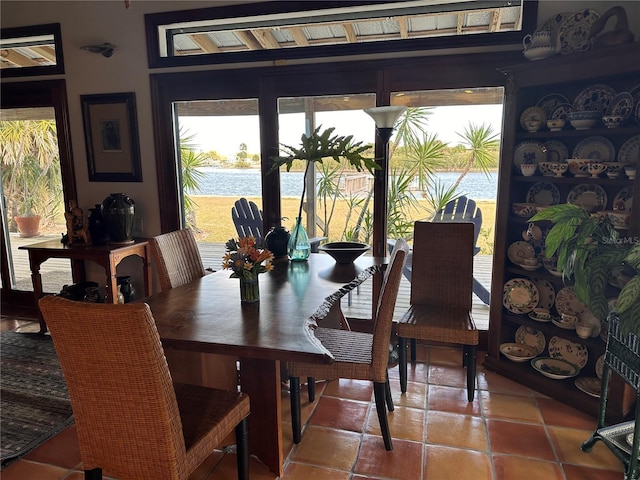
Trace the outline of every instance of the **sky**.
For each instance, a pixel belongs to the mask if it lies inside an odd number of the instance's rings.
[[[228,117],[180,117],[180,125],[196,138],[193,140],[200,152],[213,150],[232,160],[238,151],[241,143],[246,143],[248,153],[259,153],[258,116],[244,116]],[[489,124],[495,133],[500,133],[502,120],[502,105],[478,105],[474,106],[458,106],[434,107],[428,121],[427,130],[430,135],[435,134],[442,141],[452,146],[461,143],[458,134],[463,132],[465,127],[470,123],[477,125]],[[341,135],[353,135],[355,141],[370,143],[374,142],[375,126],[373,121],[363,110],[340,112],[316,112],[316,125],[324,128],[335,127],[335,133]],[[304,114],[289,114],[280,116],[281,143],[297,147],[300,143],[300,137],[304,131]]]

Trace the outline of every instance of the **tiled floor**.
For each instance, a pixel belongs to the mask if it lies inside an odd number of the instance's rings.
[[[305,425],[301,443],[294,447],[292,443],[288,394],[283,388],[284,440],[288,451],[283,479],[340,480],[388,479],[409,480],[482,479],[518,480],[621,480],[622,466],[600,441],[588,455],[580,450],[581,443],[590,435],[595,423],[594,418],[493,373],[478,368],[476,397],[474,403],[467,403],[464,371],[460,366],[461,355],[459,349],[442,347],[420,347],[417,364],[409,369],[409,392],[403,396],[399,393],[398,368],[390,369],[395,411],[389,414],[394,449],[391,453],[384,450],[374,406],[370,382],[344,380],[317,384],[318,397],[314,404],[303,403],[303,421]],[[3,470],[1,476],[3,480],[81,480],[83,476],[75,429],[71,427]],[[214,452],[190,480],[236,479],[234,453]],[[19,317],[8,318],[3,315],[1,330],[37,331],[35,324]],[[250,479],[263,480],[277,478],[252,457]]]

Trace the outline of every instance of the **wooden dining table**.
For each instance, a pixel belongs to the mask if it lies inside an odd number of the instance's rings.
[[[238,279],[229,278],[231,272],[224,270],[207,275],[188,284],[155,294],[142,300],[149,305],[153,313],[164,348],[195,352],[229,355],[240,359],[239,382],[241,390],[250,396],[249,434],[251,451],[271,470],[279,476],[283,474],[283,442],[282,435],[280,362],[292,361],[330,363],[334,358],[314,336],[313,331],[342,296],[381,269],[386,262],[384,257],[362,256],[352,264],[338,265],[328,254],[318,253],[303,262],[275,262],[275,270],[259,275],[260,301],[252,304],[241,304]]]

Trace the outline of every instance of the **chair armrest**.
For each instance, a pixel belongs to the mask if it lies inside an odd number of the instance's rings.
[[[314,237],[309,239],[312,254],[313,253],[318,253],[319,251],[318,247],[323,241],[327,240],[327,237],[322,236],[324,237]]]

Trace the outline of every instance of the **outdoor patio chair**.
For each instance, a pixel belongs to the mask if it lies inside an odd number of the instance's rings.
[[[301,439],[300,376],[330,380],[340,378],[371,380],[374,384],[374,395],[378,417],[386,450],[393,450],[392,441],[387,418],[387,410],[394,411],[387,369],[389,357],[389,345],[394,311],[403,268],[409,248],[404,240],[399,239],[384,274],[382,286],[374,320],[373,334],[341,329],[325,328],[315,328],[315,335],[334,357],[335,361],[331,364],[317,364],[298,362],[288,362],[287,367],[289,375],[292,428],[294,443],[299,443]]]
[[[416,362],[416,339],[452,344],[463,345],[463,363],[467,368],[467,395],[470,402],[474,400],[476,365],[476,347],[480,336],[471,316],[474,231],[473,225],[467,222],[456,223],[450,222],[414,222],[413,272],[420,281],[411,282],[410,308],[397,325],[397,330],[399,341],[399,373],[402,394],[407,391],[407,339],[411,339],[411,361]]]
[[[438,211],[431,220],[433,222],[470,222],[474,224],[473,254],[475,257],[480,251],[480,247],[476,246],[482,224],[482,212],[477,206],[475,201],[464,196],[460,196],[446,204],[444,208]],[[474,276],[473,281],[473,291],[487,306],[490,302],[490,293]]]
[[[263,219],[261,211],[254,202],[250,201],[243,197],[236,201],[231,211],[233,221],[239,237],[255,236],[257,245],[263,248]],[[326,240],[326,237],[314,237],[309,239],[312,253],[318,253],[318,248],[322,241]]]
[[[110,477],[144,479],[187,479],[228,435],[235,430],[237,446],[238,479],[248,479],[249,458],[247,418],[250,412],[249,397],[237,391],[226,391],[199,386],[173,383],[153,316],[146,303],[132,303],[120,305],[78,302],[55,296],[46,296],[38,304],[48,325],[67,385],[75,420],[85,479],[101,479],[103,469]]]

